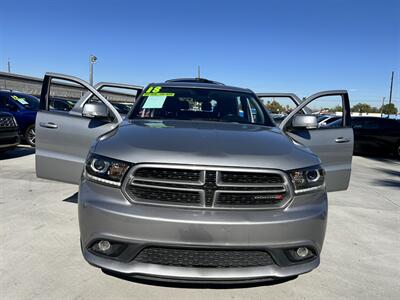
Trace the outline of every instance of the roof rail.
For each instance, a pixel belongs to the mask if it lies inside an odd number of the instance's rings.
[[[203,78],[180,78],[176,79],[172,79],[164,81],[166,82],[178,82],[195,83],[193,82],[202,83],[215,84],[220,85],[224,85],[223,83],[207,79]]]

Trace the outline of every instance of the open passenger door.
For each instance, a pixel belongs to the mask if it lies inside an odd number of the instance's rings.
[[[326,183],[327,191],[335,191],[346,190],[349,184],[354,140],[351,124],[350,107],[348,94],[346,90],[333,90],[316,93],[307,98],[303,101],[280,123],[279,127],[296,142],[305,145],[318,155],[326,172]],[[342,108],[342,123],[340,127],[318,127],[318,125],[315,114],[309,114],[304,111],[313,111],[310,107],[313,102],[317,100],[327,104],[323,106],[317,106],[325,110],[328,102],[323,99],[330,98],[335,97],[340,100]],[[303,119],[309,117],[310,120],[314,120],[314,126],[302,126],[299,121],[298,116]]]
[[[118,127],[123,118],[113,106],[99,91],[104,87],[132,89],[137,91],[137,95],[142,91],[143,87],[122,84],[108,83],[100,83],[93,87],[88,83],[76,77],[54,73],[46,73],[43,82],[40,103],[40,110],[37,115],[36,120],[36,173],[38,177],[70,183],[79,184],[84,162],[91,145],[97,137]],[[51,108],[49,104],[54,93],[52,88],[66,87],[79,92],[84,95],[78,100],[70,111],[59,111]]]

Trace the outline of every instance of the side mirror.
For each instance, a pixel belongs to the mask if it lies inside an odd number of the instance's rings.
[[[107,107],[103,103],[99,102],[97,103],[86,103],[83,108],[82,116],[84,117],[91,118],[107,118],[109,117],[109,113]]]
[[[302,115],[301,114],[294,116],[294,117],[292,121],[292,126],[293,128],[312,129],[318,128],[318,124],[317,117],[313,115]]]

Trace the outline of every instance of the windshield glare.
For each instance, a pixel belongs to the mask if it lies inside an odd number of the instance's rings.
[[[274,126],[268,115],[262,110],[259,103],[252,94],[229,91],[193,88],[180,88],[156,86],[149,86],[130,115],[130,119],[167,119],[190,120],[233,122],[249,124],[257,124],[270,126]]]

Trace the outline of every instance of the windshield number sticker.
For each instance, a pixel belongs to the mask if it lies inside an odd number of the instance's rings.
[[[16,101],[17,101],[23,105],[27,105],[29,103],[24,99],[26,98],[19,98],[18,96],[14,95],[12,95],[11,98]]]
[[[175,93],[164,93],[160,92],[162,88],[161,86],[154,86],[156,87],[150,86],[152,87],[149,87],[143,95],[143,96],[147,97],[152,96],[166,97],[175,96]]]

